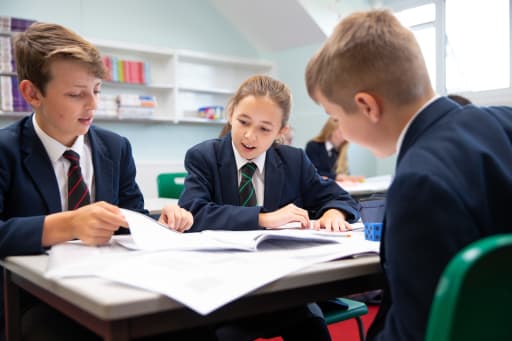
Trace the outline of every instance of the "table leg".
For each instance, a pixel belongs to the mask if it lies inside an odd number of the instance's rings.
[[[4,299],[5,305],[4,309],[5,313],[6,339],[8,341],[16,341],[21,340],[21,289],[11,280],[12,276],[11,272],[4,268]]]

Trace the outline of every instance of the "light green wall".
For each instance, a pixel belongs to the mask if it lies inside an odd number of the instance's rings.
[[[304,147],[308,141],[319,133],[328,116],[319,105],[312,101],[307,92],[304,77],[304,72],[307,64],[312,55],[320,48],[319,44],[268,54],[264,58],[273,60],[276,64],[279,77],[283,81],[290,86],[293,96],[293,102],[292,113],[290,119],[290,123],[295,132],[293,144],[298,147]],[[377,161],[373,155],[365,149],[352,144],[349,150],[348,160],[352,174],[369,176],[373,176],[377,174]]]
[[[216,11],[209,1],[203,0],[49,0],[42,1],[29,0],[1,0],[0,16],[12,16],[43,21],[59,23],[72,29],[85,37],[134,43],[153,46],[159,46],[238,56],[252,58],[259,58],[258,51]],[[185,152],[190,146],[209,138],[216,137],[221,129],[221,125],[175,124],[165,123],[151,124],[98,122],[96,124],[120,133],[131,141],[136,162],[158,160],[176,162],[182,162]],[[14,121],[9,119],[0,119],[0,126],[4,126]]]
[[[290,121],[295,131],[294,146],[304,147],[306,142],[319,131],[327,116],[307,95],[304,82],[304,72],[307,61],[321,45],[313,45],[271,53],[262,53],[256,49],[206,0],[48,0],[44,1],[28,0],[1,0],[0,15],[19,17],[59,23],[72,29],[85,37],[183,49],[253,58],[261,58],[275,62],[277,68],[276,75],[290,86],[293,92],[294,102],[293,112]],[[178,124],[164,123],[152,124],[97,122],[96,124],[115,131],[128,138],[132,143],[134,155],[137,162],[162,160],[163,161],[182,162],[186,150],[191,146],[205,139],[216,137],[222,127],[218,125]],[[349,161],[352,173],[369,176],[380,174],[391,173],[394,167],[394,161],[376,160],[367,150],[352,144],[349,153]],[[354,0],[340,3],[337,8],[343,16],[355,10],[367,8],[369,3],[365,0]],[[0,126],[4,126],[14,120],[0,119]]]
[[[308,140],[318,134],[327,117],[322,108],[312,101],[307,93],[304,77],[304,71],[309,60],[313,55],[321,46],[321,43],[292,49],[263,54],[264,58],[275,62],[279,78],[289,85],[293,94],[293,105],[290,123],[295,132],[294,140],[293,144],[298,147],[304,147]],[[376,159],[370,151],[357,145],[351,144],[349,151],[348,157],[351,173],[359,175],[372,176],[384,174],[392,174],[394,171],[394,157],[386,159]],[[341,17],[343,17],[354,11],[367,9],[369,8],[368,1],[364,0],[354,0],[349,2],[343,1],[336,6]]]

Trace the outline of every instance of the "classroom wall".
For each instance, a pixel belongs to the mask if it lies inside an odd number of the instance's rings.
[[[0,7],[0,15],[18,17],[58,23],[68,27],[87,38],[95,38],[148,45],[184,49],[251,58],[259,58],[258,51],[225,20],[208,1],[202,0],[107,0],[47,0],[43,1],[29,0],[2,0]],[[183,159],[186,151],[189,147],[206,139],[216,137],[221,129],[221,125],[180,124],[166,123],[104,122],[96,121],[95,124],[117,132],[131,140],[134,157],[138,167],[137,180],[146,196],[156,196],[156,178],[155,173],[164,169],[171,171],[183,169]],[[9,119],[0,119],[0,126],[5,126],[15,120]]]
[[[44,1],[28,0],[2,0],[0,7],[0,15],[13,16],[59,23],[68,27],[87,38],[92,38],[192,50],[251,58],[262,58],[276,63],[277,68],[276,75],[291,87],[294,95],[294,109],[291,119],[291,123],[295,130],[295,146],[304,147],[306,142],[318,132],[327,117],[319,106],[312,102],[306,92],[304,81],[304,71],[306,63],[320,45],[309,46],[272,53],[263,53],[250,44],[207,0],[107,0],[48,0]],[[191,146],[203,140],[217,136],[222,126],[181,123],[177,125],[172,123],[101,122],[97,121],[97,125],[113,130],[128,138],[132,144],[134,157],[139,169],[139,173],[145,169],[161,169],[155,165],[168,165],[174,170],[181,167],[186,150]],[[349,157],[352,173],[370,176],[389,172],[385,165],[380,168],[379,163],[370,153],[358,146],[351,146]],[[144,179],[137,178],[142,187],[147,188],[146,183],[151,184],[151,188],[143,190],[146,195],[154,196],[157,187],[153,182],[153,173],[144,172]],[[342,5],[341,10],[345,13],[368,6],[366,0],[360,0]],[[5,126],[15,120],[9,119],[0,119],[0,126]]]
[[[290,118],[290,124],[294,128],[295,134],[293,144],[298,147],[304,147],[308,141],[319,133],[328,116],[321,107],[312,101],[307,92],[304,76],[304,71],[309,60],[320,47],[323,44],[315,44],[293,49],[262,54],[264,58],[271,60],[275,63],[279,77],[290,86],[293,96],[293,103],[292,114]],[[352,143],[349,149],[348,158],[351,174],[357,175],[372,176],[384,174],[392,174],[394,171],[394,162],[386,159],[381,160],[376,158],[366,149]],[[367,0],[354,0],[349,2],[341,2],[336,4],[340,18],[345,16],[354,11],[368,9],[370,6]]]

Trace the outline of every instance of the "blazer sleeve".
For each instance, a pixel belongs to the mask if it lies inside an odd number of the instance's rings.
[[[11,199],[10,192],[13,191],[12,184],[14,176],[23,177],[23,174],[14,175],[12,169],[15,168],[12,164],[16,158],[11,156],[11,151],[4,149],[2,144],[3,157],[0,157],[0,258],[18,255],[35,254],[44,252],[41,241],[42,237],[43,225],[45,217],[44,211],[36,215],[12,217],[7,207],[7,202]],[[27,210],[37,209],[40,205],[42,210],[45,210],[40,203],[29,203],[19,202],[18,205],[26,205]],[[26,189],[20,186],[16,190],[22,191]],[[23,183],[30,183],[29,179],[24,179]],[[17,204],[12,202],[11,205]]]
[[[185,183],[185,188],[179,200],[179,205],[192,213],[194,217],[194,223],[189,232],[195,232],[212,229],[237,230],[252,230],[261,228],[258,223],[259,217],[260,207],[245,207],[237,205],[234,203],[227,203],[225,199],[226,191],[221,182],[221,178],[228,175],[222,174],[217,170],[217,162],[213,153],[205,153],[205,151],[198,148],[192,148],[186,153],[185,160],[185,167],[188,174]]]
[[[356,222],[359,218],[359,205],[350,195],[350,194],[340,187],[336,182],[331,179],[324,179],[319,175],[311,161],[303,154],[301,165],[302,183],[302,195],[304,199],[304,208],[308,210],[314,219],[319,219],[326,210],[333,208],[343,211],[346,215],[346,220],[350,223]]]
[[[119,180],[119,194],[118,192],[119,207],[137,211],[144,214],[149,214],[147,210],[144,209],[144,201],[143,196],[137,183],[136,182],[136,168],[132,153],[131,145],[127,139],[123,137],[122,140],[122,145],[120,157]]]
[[[384,248],[381,254],[390,292],[392,303],[389,307],[383,328],[371,339],[378,340],[423,340],[432,300],[441,274],[448,262],[461,248],[477,238],[479,234],[478,229],[468,215],[464,204],[448,184],[427,174],[415,174],[409,173],[396,178],[393,186],[389,189],[387,197],[386,218],[383,241]]]

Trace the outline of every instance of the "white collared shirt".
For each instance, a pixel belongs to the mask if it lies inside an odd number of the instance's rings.
[[[256,164],[257,168],[253,176],[252,181],[255,190],[257,201],[257,206],[263,206],[264,202],[264,180],[265,176],[264,171],[265,164],[266,152],[263,153],[254,159],[248,160],[242,157],[238,152],[232,142],[232,146],[235,158],[237,169],[238,179],[237,184],[240,184],[241,178],[241,168],[248,162],[252,162]]]
[[[80,165],[83,177],[88,187],[90,194],[91,202],[94,202],[95,195],[94,184],[94,175],[91,148],[88,141],[84,137],[83,135],[79,136],[71,148],[67,147],[45,133],[38,125],[34,113],[32,120],[36,135],[39,137],[49,157],[53,167],[58,185],[60,195],[62,211],[68,210],[67,196],[68,192],[68,183],[67,172],[71,163],[62,156],[66,150],[71,149],[75,152],[80,155]]]
[[[442,96],[436,95],[428,101],[412,116],[403,129],[398,138],[396,146],[396,155],[399,155],[400,149],[402,145],[405,135],[413,121],[431,104],[436,100]]]
[[[325,141],[325,146],[328,156],[331,157],[334,147],[334,145],[329,141]]]

